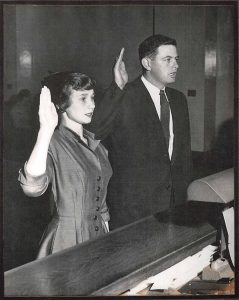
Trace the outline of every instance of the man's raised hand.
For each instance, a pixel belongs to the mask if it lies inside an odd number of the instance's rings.
[[[122,90],[128,81],[128,74],[126,70],[124,61],[123,60],[124,48],[122,48],[120,52],[120,54],[116,61],[115,65],[114,66],[114,79],[116,83],[119,87]]]

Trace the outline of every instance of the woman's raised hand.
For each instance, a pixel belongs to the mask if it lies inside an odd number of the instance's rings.
[[[126,70],[124,61],[123,60],[124,48],[122,48],[120,52],[120,54],[116,61],[115,65],[114,66],[114,79],[116,83],[119,87],[122,90],[128,81],[128,74]]]
[[[50,90],[45,86],[44,86],[41,91],[40,98],[39,112],[37,113],[39,114],[40,128],[50,132],[48,133],[53,133],[56,126],[57,126],[58,122],[58,115],[56,111],[56,109],[54,105],[51,101],[51,97]]]
[[[58,123],[58,115],[54,105],[51,101],[51,97],[50,90],[44,86],[41,91],[40,98],[40,102],[38,114],[39,114],[40,128],[38,134],[36,143],[29,158],[27,162],[26,167],[27,172],[33,176],[39,176],[45,173],[46,167],[47,155],[51,138],[54,131]]]

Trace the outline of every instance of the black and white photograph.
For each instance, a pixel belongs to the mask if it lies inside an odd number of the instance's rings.
[[[2,13],[2,188],[2,298],[39,298],[125,297],[130,299],[202,297],[211,299],[224,296],[231,298],[239,297],[238,280],[238,36],[238,1],[113,1],[30,1],[8,1],[0,1]]]

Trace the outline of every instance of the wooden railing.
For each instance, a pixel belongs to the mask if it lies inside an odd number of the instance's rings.
[[[217,228],[209,223],[208,216],[208,208],[196,204],[188,205],[178,208],[173,212],[159,213],[118,229],[109,233],[101,238],[89,241],[39,260],[37,260],[4,273],[4,296],[69,296],[92,295],[119,295],[148,277],[156,274],[175,264],[188,256],[198,252],[204,247],[216,241]]]

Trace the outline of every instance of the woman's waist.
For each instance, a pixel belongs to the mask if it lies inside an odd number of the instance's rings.
[[[73,215],[59,215],[57,214],[53,215],[52,220],[54,222],[61,223],[74,224],[77,222],[87,222],[94,221],[98,219],[102,219],[101,213],[93,213],[93,212],[89,214]]]

